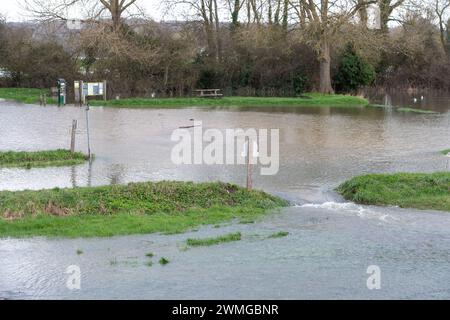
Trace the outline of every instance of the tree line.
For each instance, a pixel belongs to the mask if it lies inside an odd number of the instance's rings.
[[[0,85],[22,87],[52,87],[57,78],[93,80],[109,80],[109,91],[122,96],[184,96],[199,88],[221,88],[226,94],[266,96],[297,96],[307,91],[318,91],[323,93],[344,92],[356,93],[362,86],[374,86],[407,88],[414,87],[445,89],[450,88],[450,0],[164,0],[163,5],[172,15],[173,22],[156,22],[148,18],[139,6],[139,0],[23,0],[25,8],[35,17],[34,22],[18,26],[0,21]],[[83,18],[75,23],[68,14],[70,7],[79,5]]]

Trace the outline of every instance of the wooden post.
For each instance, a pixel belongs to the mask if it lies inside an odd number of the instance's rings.
[[[253,155],[252,144],[250,137],[247,137],[247,190],[252,190],[253,181],[252,180],[252,174],[253,168],[252,159]]]
[[[105,102],[107,99],[107,82],[105,79],[103,82],[103,96]]]
[[[42,107],[43,103],[43,96],[44,95],[40,94],[39,99],[40,104]]]
[[[43,94],[43,103],[45,107],[47,104],[47,95],[45,94]]]
[[[75,144],[76,136],[77,124],[77,120],[73,120],[72,124],[71,137],[71,143],[70,147],[71,153],[74,153],[75,151]]]

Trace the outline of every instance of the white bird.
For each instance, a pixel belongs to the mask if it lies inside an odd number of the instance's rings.
[[[417,103],[417,98],[415,98],[413,99],[414,103]]]
[[[421,96],[421,100],[424,100],[424,96]]]

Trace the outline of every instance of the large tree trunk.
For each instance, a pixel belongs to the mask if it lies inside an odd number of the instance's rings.
[[[237,28],[239,25],[239,17],[240,7],[241,5],[240,0],[235,0],[234,3],[232,14],[232,26],[233,28]]]
[[[113,30],[116,31],[120,28],[121,24],[121,8],[119,2],[119,0],[114,0],[110,1],[110,11],[112,19],[113,25]]]
[[[283,18],[282,23],[283,29],[286,33],[288,29],[288,17],[289,11],[288,13],[289,7],[289,0],[284,0],[283,13]]]
[[[360,5],[360,7],[358,10],[358,15],[360,19],[360,24],[365,27],[367,27],[368,23],[368,16],[367,7],[368,6],[364,5],[364,0],[358,0],[358,5]]]
[[[322,39],[320,45],[321,49],[320,56],[320,87],[319,91],[322,93],[330,94],[334,93],[331,82],[331,68],[330,45],[328,39]]]

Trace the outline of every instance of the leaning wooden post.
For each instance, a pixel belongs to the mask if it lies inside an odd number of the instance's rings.
[[[74,153],[75,151],[75,142],[76,136],[77,124],[77,120],[73,120],[72,124],[71,137],[71,143],[70,147],[71,153]]]
[[[90,162],[91,160],[91,153],[90,140],[89,123],[89,117],[88,112],[90,108],[89,103],[89,101],[87,101],[86,106],[86,123],[87,135],[88,153],[88,158]]]
[[[253,185],[252,177],[253,165],[252,160],[253,155],[252,144],[250,137],[247,137],[247,190],[252,190],[252,183]]]

